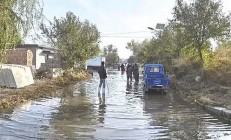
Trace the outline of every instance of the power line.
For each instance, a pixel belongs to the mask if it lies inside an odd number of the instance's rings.
[[[142,33],[147,33],[151,31],[135,31],[133,32],[121,32],[113,33],[103,34],[99,37],[112,38],[149,38],[154,36],[112,36],[114,35],[127,34]],[[42,17],[52,25],[54,24],[41,12],[36,9],[35,10],[40,13]]]
[[[149,38],[153,36],[101,36],[99,37],[112,38]]]
[[[124,34],[128,34],[139,33],[143,33],[147,32],[146,33],[151,31],[135,31],[133,32],[126,32],[112,33],[102,34],[103,36],[106,35],[111,35]]]

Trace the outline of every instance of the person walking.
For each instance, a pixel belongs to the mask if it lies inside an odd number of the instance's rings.
[[[101,87],[103,84],[102,93],[103,103],[105,103],[105,81],[107,77],[106,69],[104,65],[104,60],[103,62],[102,60],[101,65],[98,70],[99,78],[100,76],[100,81],[98,89],[98,96],[100,100],[101,103],[101,97],[100,90],[101,92]]]
[[[132,77],[133,69],[131,65],[129,64],[128,63],[126,71],[127,77],[127,82],[129,82],[129,79],[131,83],[132,81]]]
[[[121,67],[119,63],[118,65],[118,71],[120,71],[120,67]]]
[[[135,81],[135,82],[139,82],[139,68],[137,63],[135,63],[134,66],[133,73]]]
[[[120,67],[121,69],[121,75],[123,75],[125,70],[125,65],[123,64],[122,63]]]

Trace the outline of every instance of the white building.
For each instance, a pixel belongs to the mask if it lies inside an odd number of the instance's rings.
[[[87,61],[87,65],[86,65],[88,70],[97,70],[101,64],[102,61],[106,62],[105,61],[105,57],[97,56],[97,57],[90,59]]]

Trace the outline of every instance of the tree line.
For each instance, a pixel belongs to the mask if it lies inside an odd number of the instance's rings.
[[[133,40],[127,44],[126,48],[131,50],[134,54],[129,59],[138,61],[138,62],[143,64],[148,63],[161,63],[165,65],[169,70],[175,65],[192,65],[200,70],[202,75],[204,71],[208,71],[213,72],[213,74],[222,75],[220,74],[227,76],[231,71],[229,70],[231,66],[231,57],[230,53],[231,49],[230,32],[230,20],[231,22],[230,14],[224,14],[221,1],[209,0],[195,0],[191,2],[184,0],[176,0],[176,4],[172,11],[173,18],[169,20],[164,29],[155,31],[155,34],[151,40],[145,40],[140,43]],[[212,48],[211,40],[215,40],[217,44],[215,48],[216,49]]]
[[[220,1],[208,0],[196,0],[190,3],[183,0],[176,0],[176,4],[172,11],[173,19],[170,19],[163,30],[158,30],[151,40],[145,40],[140,43],[133,40],[127,44],[126,48],[131,50],[133,54],[127,61],[131,63],[138,62],[143,64],[148,63],[163,63],[168,69],[178,63],[189,63],[205,70],[218,71],[227,71],[230,67],[230,15],[223,14],[222,4]],[[28,35],[30,30],[38,26],[46,37],[50,45],[58,49],[66,65],[67,69],[75,67],[76,63],[83,65],[88,59],[98,55],[100,52],[99,44],[100,40],[100,34],[96,26],[87,20],[81,21],[79,17],[72,12],[67,12],[65,17],[55,18],[47,24],[43,24],[43,4],[42,0],[1,0],[0,5],[1,14],[0,23],[0,47],[1,51],[0,58],[2,63],[5,59],[6,51],[18,44],[23,42],[24,37]],[[119,62],[119,58],[116,46],[109,45],[104,47],[104,49],[101,54],[106,57],[107,65],[113,66]],[[211,39],[218,41],[218,46],[215,51],[211,49]]]
[[[18,44],[23,43],[24,37],[29,35],[30,31],[38,27],[43,35],[45,35],[48,44],[52,47],[57,48],[60,55],[64,64],[64,68],[68,69],[72,68],[76,66],[84,66],[86,61],[87,60],[95,56],[100,54],[100,49],[99,45],[100,39],[100,33],[97,28],[97,26],[93,24],[88,20],[81,21],[80,18],[70,11],[67,12],[65,17],[58,18],[54,17],[53,21],[49,21],[48,24],[44,24],[43,5],[43,0],[1,0],[0,5],[0,42],[0,63],[6,61],[7,56],[7,50],[14,48]],[[119,62],[119,58],[116,46],[109,45],[104,47],[104,49],[101,54],[106,57],[106,61],[108,66],[113,66]]]
[[[86,60],[95,56],[99,54],[100,50],[99,46],[100,38],[100,34],[97,28],[97,26],[91,23],[87,20],[81,21],[79,17],[72,12],[68,11],[65,17],[58,18],[54,17],[53,21],[51,21],[47,24],[44,23],[43,6],[43,0],[1,0],[0,5],[0,41],[0,62],[5,62],[7,57],[6,56],[8,50],[14,48],[18,44],[23,43],[24,37],[29,35],[30,31],[38,27],[42,33],[42,34],[46,36],[47,41],[51,47],[57,48],[60,54],[65,65],[64,69],[70,69],[77,65],[81,66],[81,65],[85,64]]]

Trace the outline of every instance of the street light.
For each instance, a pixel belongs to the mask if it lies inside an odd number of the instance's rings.
[[[151,30],[155,30],[155,29],[151,27],[146,27]]]
[[[163,28],[164,30],[165,24],[161,23],[157,23],[155,29],[152,27],[147,27],[148,29],[153,31],[154,34],[157,34],[154,36],[157,36],[158,33],[157,30],[162,30]]]
[[[164,29],[165,25],[166,24],[161,23],[157,23],[156,25],[156,29]]]
[[[155,29],[152,27],[146,27],[151,30],[160,29],[164,29],[165,25],[166,24],[161,23],[157,23]]]

